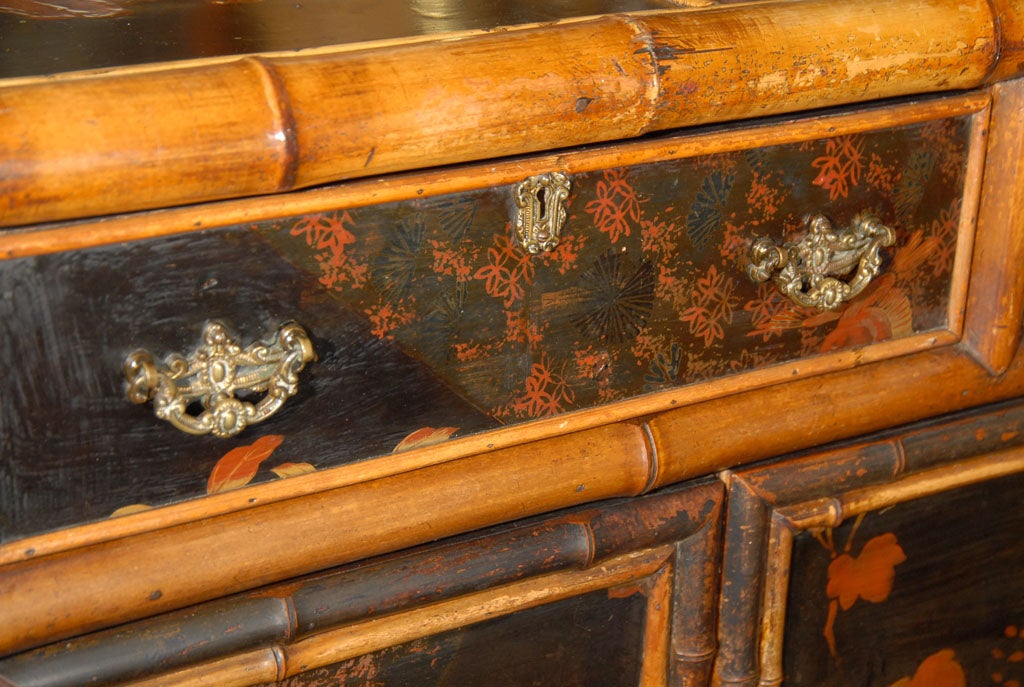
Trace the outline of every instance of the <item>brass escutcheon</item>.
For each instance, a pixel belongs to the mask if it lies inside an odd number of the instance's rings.
[[[210,322],[204,327],[201,345],[186,357],[176,353],[168,354],[162,363],[157,363],[148,351],[138,350],[127,357],[124,364],[124,374],[128,384],[127,396],[133,403],[144,403],[151,400],[157,417],[190,434],[229,437],[236,435],[249,425],[259,423],[272,415],[298,390],[298,373],[316,357],[304,328],[293,322],[282,325],[271,343],[253,343],[243,349],[220,322]],[[238,391],[265,394],[255,403],[235,397]],[[198,400],[204,411],[197,415],[188,414],[187,407]]]
[[[880,249],[894,245],[895,232],[874,215],[864,213],[855,217],[849,228],[836,230],[824,215],[816,214],[804,221],[809,230],[806,236],[798,242],[779,243],[767,237],[758,238],[752,246],[748,274],[753,281],[760,283],[772,279],[783,293],[799,305],[824,310],[835,310],[864,290],[879,271],[881,266]],[[847,282],[837,278],[848,274],[855,269],[853,276]]]
[[[514,226],[519,245],[530,254],[553,250],[558,244],[566,217],[565,201],[568,197],[572,183],[567,175],[557,172],[530,177],[519,184],[515,190],[515,202],[517,207]]]

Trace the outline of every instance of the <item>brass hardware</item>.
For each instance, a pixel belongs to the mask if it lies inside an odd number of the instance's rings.
[[[515,199],[517,210],[514,225],[520,246],[529,253],[535,254],[541,251],[551,251],[557,246],[566,217],[564,202],[568,197],[572,185],[567,175],[555,172],[531,177],[520,183],[515,190]]]
[[[894,231],[873,215],[863,214],[856,216],[848,229],[835,230],[825,216],[818,214],[807,219],[808,233],[800,242],[787,242],[781,245],[767,237],[760,238],[753,244],[748,274],[752,280],[759,283],[772,279],[786,295],[799,305],[827,310],[835,310],[864,290],[879,271],[881,264],[880,249],[893,245],[895,238]],[[848,283],[836,278],[849,274],[856,265],[856,271]]]
[[[124,364],[124,373],[128,383],[127,396],[134,404],[152,400],[156,416],[189,434],[228,437],[236,435],[249,425],[258,423],[273,415],[297,390],[298,374],[315,355],[306,332],[296,323],[286,323],[280,327],[272,344],[254,343],[243,349],[219,322],[210,322],[204,327],[201,345],[187,357],[174,353],[167,355],[162,365],[157,363],[149,352],[142,349],[129,355]],[[254,403],[236,398],[236,391],[266,393],[259,401]],[[188,404],[199,401],[204,409],[198,416],[187,413]]]

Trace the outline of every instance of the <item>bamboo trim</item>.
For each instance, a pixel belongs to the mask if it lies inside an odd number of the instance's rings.
[[[967,310],[967,330],[964,336],[966,348],[994,374],[1002,374],[1010,364],[1020,341],[1024,295],[1024,270],[1019,269],[1024,253],[1024,179],[1021,161],[1024,150],[1024,129],[1021,125],[1019,114],[1024,104],[1024,82],[994,85],[984,177],[981,181],[983,190],[977,220],[978,227]]]
[[[765,126],[743,127],[719,132],[682,134],[669,139],[608,145],[567,153],[540,155],[496,163],[469,164],[457,169],[397,174],[373,180],[357,180],[326,188],[255,199],[226,201],[193,207],[169,209],[70,224],[43,226],[30,230],[13,230],[0,233],[0,258],[10,259],[206,230],[334,209],[349,209],[517,183],[526,177],[557,169],[571,175],[636,164],[660,162],[712,154],[734,152],[765,145],[781,145],[830,136],[854,134],[981,112],[990,104],[988,93],[972,93],[921,102],[875,107]]]
[[[532,442],[553,440],[566,433],[590,431],[612,423],[627,423],[643,416],[743,392],[755,391],[788,381],[852,369],[867,364],[948,346],[959,341],[955,333],[942,331],[918,334],[902,339],[874,344],[866,348],[833,353],[647,395],[607,406],[600,406],[518,426],[507,427],[396,455],[391,454],[288,479],[254,486],[13,541],[0,546],[0,565],[30,559],[170,527],[204,518],[237,512],[293,498],[297,498],[497,451],[510,450]],[[708,474],[726,466],[712,463],[695,466],[686,478]],[[657,486],[663,486],[663,466],[652,461],[652,470],[658,477]],[[644,491],[653,487],[650,480]]]
[[[672,601],[672,579],[675,572],[672,562],[672,553],[667,553],[665,565],[650,577],[647,598],[647,609],[643,639],[644,645],[638,687],[663,687],[668,684],[668,676],[673,606]],[[680,612],[692,612],[692,609],[680,609]]]
[[[264,683],[276,683],[280,678],[278,650],[271,648],[263,648],[255,651],[236,655],[147,679],[125,683],[120,683],[120,687],[248,687]]]
[[[948,466],[930,469],[904,477],[889,485],[849,491],[839,497],[845,518],[877,510],[906,501],[920,498],[990,480],[1011,475],[1024,470],[1024,447],[1014,447]]]
[[[369,49],[259,58],[274,63],[296,115],[295,133],[300,153],[294,181],[298,187],[477,159],[569,146],[635,137],[653,131],[897,96],[980,87],[998,61],[999,27],[988,1],[919,0],[912,8],[899,0],[876,0],[848,7],[821,0],[809,0],[798,8],[784,1],[634,15],[608,15],[580,21]],[[283,175],[267,166],[259,120],[273,106],[255,101],[236,106],[238,60],[150,71],[127,71],[1,86],[12,138],[18,141],[9,164],[21,173],[11,176],[6,197],[10,209],[0,222],[13,225],[277,192],[269,180]],[[188,123],[161,116],[150,122],[161,134],[147,140],[133,127],[119,128],[117,117],[141,118],[164,102],[168,82],[191,83]],[[63,98],[74,112],[85,103],[104,104],[82,123],[46,106],[55,98]],[[548,59],[540,87],[530,78],[507,80],[507,75],[535,62],[542,54]],[[869,18],[885,17],[872,36],[843,29]],[[324,82],[344,82],[357,76],[365,88],[324,89]],[[95,132],[105,144],[100,150],[83,145],[82,136]],[[475,90],[458,77],[468,63],[479,86]],[[923,29],[912,35],[904,29],[909,18],[924,19]],[[388,92],[396,74],[409,75],[398,93]],[[819,71],[798,67],[800,55],[816,61]],[[89,175],[91,186],[75,185],[73,172]],[[572,42],[583,47],[569,55],[563,47]],[[713,47],[695,51],[695,40]],[[242,95],[256,95],[251,83]],[[223,136],[231,145],[216,145]]]
[[[964,185],[961,196],[962,200],[954,262],[951,277],[947,323],[951,331],[956,332],[962,339],[967,303],[967,297],[977,225],[978,210],[981,199],[981,191],[987,141],[988,119],[991,110],[990,106],[972,116],[971,131]]]
[[[775,513],[771,519],[765,575],[763,604],[760,626],[760,667],[759,686],[764,687],[776,687],[781,684],[784,678],[782,657],[793,539],[793,531],[784,518]]]
[[[510,453],[497,452],[268,505],[263,508],[226,514],[64,553],[8,565],[0,576],[0,596],[11,595],[0,609],[0,652],[13,652],[255,587],[482,527],[602,499],[638,495],[648,479],[649,467],[640,430],[635,427],[614,425]],[[401,503],[401,515],[392,512]]]
[[[285,647],[283,651],[286,658],[284,676],[288,676],[438,633],[462,627],[498,616],[614,586],[638,581],[655,574],[667,564],[675,547],[667,545],[612,558],[591,569],[546,575],[468,596],[349,626],[321,634]]]

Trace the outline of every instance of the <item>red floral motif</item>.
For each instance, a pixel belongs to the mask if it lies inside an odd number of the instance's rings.
[[[746,197],[746,203],[759,219],[753,224],[760,224],[773,218],[784,200],[784,195],[779,188],[779,184],[772,179],[770,175],[764,175],[754,172],[750,188]]]
[[[604,171],[603,178],[596,183],[596,198],[585,206],[586,211],[594,217],[595,224],[600,231],[608,235],[611,242],[616,243],[621,236],[629,236],[631,232],[631,222],[639,222],[641,217],[640,201],[635,191],[627,179],[628,171],[624,169],[610,169]]]
[[[659,256],[663,258],[674,253],[676,249],[675,237],[678,232],[674,223],[667,223],[658,216],[651,220],[641,219],[640,223],[641,229],[641,240],[643,251],[654,256]],[[674,208],[670,207],[665,209],[666,214],[673,212]]]
[[[771,282],[767,282],[757,285],[757,298],[749,301],[743,306],[744,311],[751,313],[753,329],[747,333],[748,337],[762,336],[762,341],[767,342],[774,336],[780,335],[786,330],[801,326],[809,311],[796,305],[788,298]]]
[[[433,256],[432,269],[436,274],[454,277],[459,282],[469,281],[472,277],[472,270],[467,261],[467,256],[465,252],[453,247],[450,243],[436,240],[429,240]]]
[[[563,376],[552,371],[550,361],[543,355],[540,362],[532,364],[530,375],[525,382],[525,393],[514,401],[513,409],[531,418],[537,418],[556,414],[562,412],[574,402],[574,394]]]
[[[355,243],[356,239],[349,229],[354,223],[348,211],[339,213],[320,213],[304,216],[291,227],[290,234],[304,239],[307,244],[319,252],[316,256],[322,274],[319,282],[329,288],[339,288],[346,285],[356,288],[361,287],[367,277],[367,266],[359,262],[347,252],[345,247]]]
[[[380,301],[365,311],[370,321],[372,334],[381,339],[393,339],[392,331],[413,321],[416,315],[415,311],[405,307],[405,303],[396,304],[385,301]]]
[[[890,685],[890,687],[966,687],[966,675],[960,664],[956,661],[955,652],[951,649],[943,649],[928,657],[920,664],[913,677],[905,677]]]
[[[562,237],[554,250],[540,255],[546,265],[554,265],[558,272],[563,275],[570,271],[576,264],[578,256],[585,250],[587,244],[586,235],[582,233],[569,233]],[[569,219],[570,223],[575,219],[574,215]]]
[[[950,120],[936,120],[926,124],[921,130],[921,139],[926,142],[929,149],[936,153],[942,176],[946,179],[952,181],[957,180],[964,172],[965,168],[963,163],[962,144],[957,140],[956,131],[956,125]]]
[[[530,323],[529,319],[521,313],[516,311],[506,311],[506,340],[510,342],[518,342],[527,344],[532,346],[541,343],[543,339],[543,335],[536,323]]]
[[[869,157],[868,170],[866,176],[866,181],[871,185],[887,193],[891,193],[895,187],[899,177],[899,174],[886,164],[881,157],[875,153],[871,153]]]
[[[993,647],[990,653],[992,660],[991,669],[991,682],[1000,687],[1021,687],[1022,683],[1020,678],[1024,670],[1024,631],[1016,625],[1007,625],[1002,633],[1004,645]]]
[[[865,514],[860,514],[855,521],[843,552],[839,554],[833,540],[834,529],[814,531],[815,535],[833,557],[829,566],[826,593],[830,601],[829,612],[823,634],[832,655],[838,657],[834,626],[840,610],[848,610],[860,599],[873,603],[882,603],[891,594],[895,577],[895,568],[906,560],[906,555],[893,533],[886,533],[872,538],[864,545],[859,555],[855,557],[848,553]]]
[[[830,200],[847,197],[850,187],[857,185],[863,167],[862,152],[862,143],[856,136],[844,136],[826,140],[826,153],[812,161],[812,166],[820,170],[813,183],[829,191]]]
[[[939,218],[933,221],[929,229],[929,238],[934,239],[934,244],[931,248],[932,274],[937,277],[951,272],[956,248],[960,217],[960,199],[956,198],[951,204],[949,208],[940,210]]]
[[[710,346],[716,341],[724,338],[724,324],[731,324],[733,319],[734,303],[733,291],[735,287],[735,281],[724,274],[719,274],[716,267],[712,264],[705,277],[699,278],[692,294],[694,304],[681,314],[681,320],[690,324],[690,333],[703,338],[705,346]]]
[[[495,239],[495,247],[488,248],[488,264],[478,269],[474,275],[475,280],[485,280],[485,290],[490,296],[503,299],[504,307],[508,308],[525,294],[525,286],[533,282],[534,266],[530,256],[511,243],[506,235],[497,235]]]

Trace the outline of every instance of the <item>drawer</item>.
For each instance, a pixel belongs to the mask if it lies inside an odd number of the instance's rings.
[[[1024,554],[1019,543],[1024,521],[1019,505],[1024,492],[1024,455],[1020,438],[1024,423],[1024,406],[1019,401],[844,448],[735,473],[729,488],[729,525],[725,540],[723,594],[717,679],[721,685],[897,685],[901,687],[990,684],[1014,684],[1024,679],[1022,619],[1024,615]]]
[[[987,99],[972,95],[747,128],[733,128],[472,168],[442,171],[229,206],[212,206],[68,227],[54,232],[96,244],[8,259],[0,265],[0,357],[9,373],[1,394],[0,539],[6,542],[48,530],[364,460],[406,448],[572,413],[572,425],[548,423],[528,436],[548,435],[661,410],[673,405],[952,343],[960,337]],[[283,322],[304,327],[316,356],[299,375],[296,391],[273,417],[230,438],[187,435],[125,398],[125,358],[142,348],[155,359],[198,350],[201,333],[212,320],[223,324],[242,347],[271,338]],[[892,246],[867,241],[880,256],[880,271],[850,303],[825,311],[785,297],[774,282],[756,283],[748,277],[752,247],[758,238],[794,246],[810,233],[804,217],[817,213],[840,235],[868,213],[893,231]],[[570,187],[562,204],[543,211],[566,217],[558,245],[531,254],[520,246],[514,230],[520,181],[554,170],[566,173]],[[9,235],[6,249],[24,237]],[[107,243],[125,235],[139,240]]]
[[[617,500],[480,532],[166,614],[0,659],[0,677],[19,687],[48,687],[119,684],[148,685],[192,684],[193,676],[217,685],[281,684],[295,687],[328,684],[423,685],[441,684],[536,685],[605,685],[706,684],[713,650],[722,486],[716,479],[635,499]]]

